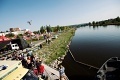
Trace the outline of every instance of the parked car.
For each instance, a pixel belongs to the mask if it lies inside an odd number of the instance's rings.
[[[51,38],[53,39],[57,39],[58,37],[58,35],[55,35]]]

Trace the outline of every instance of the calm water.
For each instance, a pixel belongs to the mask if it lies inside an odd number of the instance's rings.
[[[99,27],[91,27],[87,26],[85,27],[81,27],[76,30],[75,35],[72,40],[72,42],[70,46],[70,49],[74,56],[76,60],[93,66],[100,68],[103,63],[108,59],[111,57],[120,57],[120,26],[115,26]],[[70,54],[69,55],[69,51],[65,57],[65,61],[64,59],[63,64],[64,65],[66,69],[66,73],[70,80],[93,80],[95,75],[97,71],[96,69],[90,68],[81,64],[75,63],[72,58]]]

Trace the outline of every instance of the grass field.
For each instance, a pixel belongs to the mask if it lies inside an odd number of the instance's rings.
[[[68,45],[71,39],[74,34],[75,30],[74,28],[71,28],[68,30],[58,34],[58,38],[57,39],[53,39],[51,43],[49,44],[43,43],[44,47],[43,45],[43,48],[37,51],[38,55],[42,60],[43,58],[43,61],[47,64],[48,64],[53,61],[59,57],[61,57],[61,56],[66,54],[67,49],[67,45]]]

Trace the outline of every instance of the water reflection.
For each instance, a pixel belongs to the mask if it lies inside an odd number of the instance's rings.
[[[88,67],[88,66],[83,65],[76,62],[75,62],[69,52],[68,52],[64,59],[62,64],[65,68],[66,75],[67,75],[70,80],[94,80],[95,75],[94,77],[95,74],[96,76],[97,69]]]
[[[112,26],[96,27],[92,27],[86,26],[88,27],[81,27],[77,29],[75,35],[72,40],[72,42],[70,46],[70,49],[76,59],[77,60],[85,63],[91,65],[98,67],[102,67],[101,66],[105,61],[111,57],[120,57],[120,26]],[[90,69],[85,66],[74,62],[72,58],[68,53],[66,56],[64,62],[63,60],[63,64],[66,68],[66,72],[67,74],[70,78],[70,80],[80,80],[81,77],[82,78],[90,78],[87,80],[93,80],[95,74],[97,70]],[[78,79],[73,79],[71,78],[76,78],[74,77],[80,78]],[[83,79],[85,80],[87,79]]]

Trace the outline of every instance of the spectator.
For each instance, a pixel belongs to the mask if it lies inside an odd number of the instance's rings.
[[[32,66],[32,70],[35,75],[38,76],[38,72],[37,68],[33,67]]]
[[[40,44],[40,48],[42,48],[42,44]]]
[[[27,57],[24,57],[22,61],[22,66],[26,68],[27,68],[28,64],[27,66]]]
[[[67,80],[65,73],[65,69],[61,64],[59,68],[60,80]]]
[[[28,55],[27,60],[28,69],[32,69],[33,66],[31,60],[31,56],[29,56]]]
[[[33,51],[28,51],[27,56],[32,56],[33,55]]]
[[[41,76],[42,79],[46,78],[45,77],[44,72],[45,68],[44,70],[44,65],[43,65],[41,60],[40,60],[37,67],[38,71],[38,72]]]

